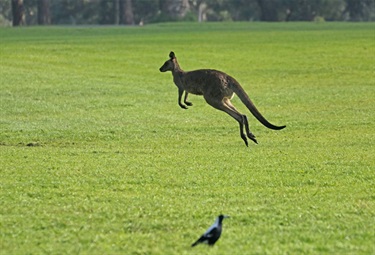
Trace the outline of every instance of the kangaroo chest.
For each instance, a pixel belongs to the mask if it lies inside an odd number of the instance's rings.
[[[203,88],[202,84],[186,83],[184,85],[184,90],[189,93],[197,95],[203,95],[204,93],[204,86]]]
[[[197,80],[191,79],[191,77],[187,76],[184,74],[178,74],[174,76],[174,83],[175,83],[177,87],[184,90],[189,93],[197,95],[203,95],[204,93],[205,88],[205,84],[202,83]]]

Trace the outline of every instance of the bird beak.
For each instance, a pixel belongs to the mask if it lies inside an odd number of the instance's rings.
[[[224,218],[230,218],[230,216],[226,215],[224,215]]]

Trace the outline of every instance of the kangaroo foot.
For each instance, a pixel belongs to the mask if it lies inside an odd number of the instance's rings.
[[[248,138],[255,142],[257,145],[258,143],[256,139],[254,134],[250,133],[248,133]]]
[[[247,147],[248,147],[248,142],[246,136],[243,134],[241,134],[241,137],[244,141]]]
[[[183,109],[187,109],[189,108],[185,105],[181,104],[178,105]]]

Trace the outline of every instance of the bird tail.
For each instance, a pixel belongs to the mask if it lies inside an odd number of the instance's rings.
[[[199,243],[198,240],[192,244],[191,247],[193,247],[197,245]]]

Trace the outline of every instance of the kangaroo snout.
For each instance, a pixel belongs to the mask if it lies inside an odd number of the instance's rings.
[[[160,72],[165,72],[169,70],[168,67],[169,62],[168,64],[167,62],[164,64],[159,68]]]
[[[162,72],[166,72],[165,64],[159,68],[159,71]]]

